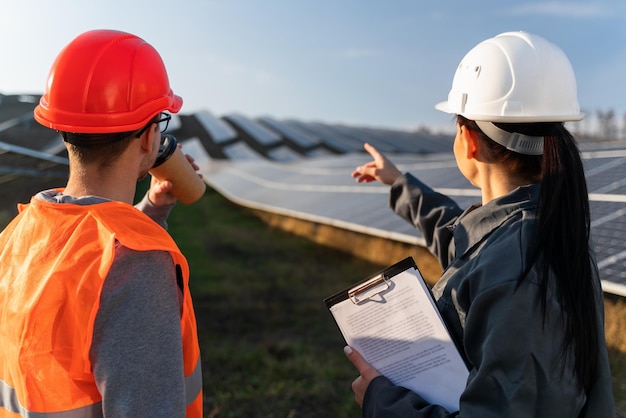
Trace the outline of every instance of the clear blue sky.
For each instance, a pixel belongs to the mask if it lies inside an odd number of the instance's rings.
[[[0,94],[42,93],[49,68],[59,50],[82,31],[99,28],[119,29],[139,35],[156,47],[166,63],[172,87],[184,100],[183,113],[206,109],[219,116],[235,111],[251,117],[266,116],[367,126],[401,128],[451,126],[450,117],[435,110],[433,104],[446,98],[455,68],[464,54],[478,42],[505,31],[522,30],[536,33],[559,45],[570,58],[577,76],[581,106],[588,112],[613,109],[622,117],[626,110],[626,0],[536,0],[509,2],[498,0],[452,1],[392,0],[112,0],[97,2],[78,0],[4,0],[0,18],[0,60]]]

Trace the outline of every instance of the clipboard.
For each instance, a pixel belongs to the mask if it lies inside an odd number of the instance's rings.
[[[392,284],[390,278],[412,267],[417,270],[417,266],[412,257],[408,257],[393,265],[369,276],[365,279],[348,288],[344,289],[333,295],[325,299],[324,302],[329,309],[334,305],[348,299],[352,299],[355,295],[361,299],[370,299],[376,294],[385,290],[380,288],[381,282]]]
[[[430,403],[441,405],[450,412],[458,411],[460,395],[464,391],[469,373],[466,364],[437,307],[436,301],[411,256],[370,276],[342,290],[324,300],[347,344],[357,350],[369,363],[394,384],[412,390]]]

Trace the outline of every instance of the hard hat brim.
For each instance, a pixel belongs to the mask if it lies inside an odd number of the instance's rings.
[[[142,109],[137,109],[131,112],[117,114],[113,113],[103,114],[96,113],[90,114],[70,114],[71,118],[74,122],[72,124],[64,123],[60,123],[59,120],[71,120],[68,116],[57,110],[52,109],[48,106],[43,97],[39,104],[34,108],[34,117],[37,122],[46,127],[60,131],[90,134],[101,134],[133,131],[141,128],[151,120],[157,113],[165,111],[173,113],[178,113],[182,107],[183,101],[181,97],[170,92],[170,95],[158,99],[148,104]],[[136,116],[141,114],[145,115],[142,119],[137,120]]]
[[[524,123],[547,122],[556,122],[579,121],[585,117],[585,113],[581,113],[570,115],[531,115],[517,116],[511,115],[503,116],[491,115],[475,114],[464,112],[459,112],[450,105],[449,101],[444,101],[436,104],[434,108],[445,113],[460,115],[470,120],[491,122],[508,123]]]

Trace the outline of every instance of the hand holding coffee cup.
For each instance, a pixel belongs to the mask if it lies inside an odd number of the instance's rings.
[[[188,158],[181,150],[175,137],[169,134],[162,134],[160,147],[158,157],[149,173],[161,181],[168,181],[172,183],[171,193],[180,201],[184,204],[190,204],[195,202],[201,198],[205,192],[206,186],[200,175],[196,171],[193,165],[193,160]]]

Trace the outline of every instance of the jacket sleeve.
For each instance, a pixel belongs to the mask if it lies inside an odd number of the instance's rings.
[[[141,211],[162,227],[167,230],[168,228],[167,219],[173,208],[176,204],[158,206],[153,204],[148,197],[148,193],[146,193],[141,201],[138,202],[134,207]]]
[[[158,417],[169,418],[184,417],[186,409],[181,329],[180,324],[180,305],[182,297],[176,283],[175,268],[169,253],[161,251],[134,251],[118,245],[114,262],[104,284],[101,297],[101,304],[95,320],[93,340],[90,353],[96,384],[103,397],[103,418]]]
[[[390,198],[390,206],[395,213],[416,227],[423,235],[428,248],[440,261],[441,265],[445,269],[454,257],[454,243],[451,228],[455,221],[463,212],[452,199],[435,191],[408,173],[398,179],[391,187]]]
[[[458,412],[450,413],[442,407],[437,405],[431,405],[417,394],[403,387],[393,385],[385,376],[379,376],[370,382],[364,396],[362,411],[363,418],[445,418],[458,416]]]

